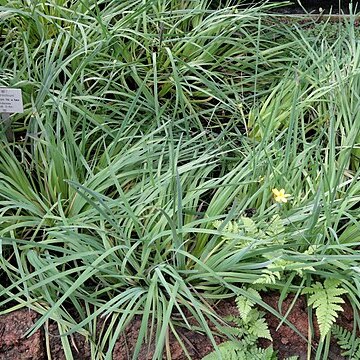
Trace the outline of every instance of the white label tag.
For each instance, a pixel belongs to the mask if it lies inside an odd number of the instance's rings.
[[[23,111],[22,93],[20,89],[17,89],[0,87],[0,113],[22,113]]]

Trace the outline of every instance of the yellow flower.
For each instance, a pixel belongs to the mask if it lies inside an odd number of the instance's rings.
[[[287,203],[288,199],[287,198],[291,196],[290,194],[286,194],[284,189],[279,190],[275,188],[276,189],[272,189],[272,191],[274,195],[274,200],[279,203]]]

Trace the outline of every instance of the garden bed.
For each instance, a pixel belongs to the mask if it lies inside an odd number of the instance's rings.
[[[359,295],[360,273],[360,54],[358,17],[352,14],[344,15],[311,14],[306,16],[277,14],[278,5],[217,7],[209,0],[189,1],[66,1],[32,2],[25,6],[21,0],[0,1],[0,86],[22,89],[24,112],[11,115],[0,134],[0,359],[72,359],[209,360],[223,354],[224,358],[269,359],[360,359],[360,299]]]

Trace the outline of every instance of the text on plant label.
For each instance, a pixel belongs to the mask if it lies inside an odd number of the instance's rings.
[[[21,90],[20,89],[6,88],[1,88],[0,86],[0,113],[22,113],[23,111],[23,106]]]

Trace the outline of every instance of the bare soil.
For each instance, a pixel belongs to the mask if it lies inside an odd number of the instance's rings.
[[[24,337],[25,333],[33,326],[37,319],[37,315],[35,312],[24,309],[23,310],[19,310],[6,315],[0,316],[0,360],[10,360],[45,359],[44,354],[44,345],[42,331],[38,331],[30,337]]]
[[[41,329],[30,337],[25,336],[26,332],[34,325],[38,316],[34,311],[24,309],[0,316],[0,360],[43,360],[48,359],[46,352],[46,341],[45,331],[47,332],[49,341],[48,346],[50,348],[52,360],[65,360],[60,337],[56,324],[50,324],[47,329]],[[305,298],[301,297],[294,302],[294,298],[291,294],[283,302],[279,311],[278,306],[279,296],[275,293],[263,293],[263,300],[269,305],[283,314],[286,314],[291,306],[287,319],[297,329],[298,333],[293,330],[284,324],[279,325],[279,318],[267,312],[266,317],[273,340],[273,346],[278,352],[278,359],[284,359],[292,355],[298,355],[300,360],[307,359],[308,344],[306,340],[309,336],[308,316]],[[210,341],[206,336],[199,333],[180,328],[177,332],[186,346],[191,359],[199,360],[214,349]],[[114,348],[113,355],[113,360],[126,360],[131,358],[136,342],[141,323],[141,319],[135,319],[127,328],[125,332],[120,336]],[[71,340],[74,360],[91,360],[89,345],[81,335],[75,334]],[[170,347],[166,349],[173,360],[183,360],[187,358],[175,337],[169,332],[168,337]],[[215,308],[220,316],[234,315],[238,314],[234,300],[221,301]],[[352,307],[346,302],[343,312],[338,321],[340,325],[350,330],[352,325]],[[143,360],[151,359],[155,349],[155,344],[151,343],[141,349],[138,359]],[[343,359],[335,343],[331,347],[329,360],[339,360]],[[316,326],[312,346],[316,348],[319,335]],[[270,345],[270,341],[260,341],[260,345],[266,347]],[[224,341],[220,336],[214,336],[217,343]]]

